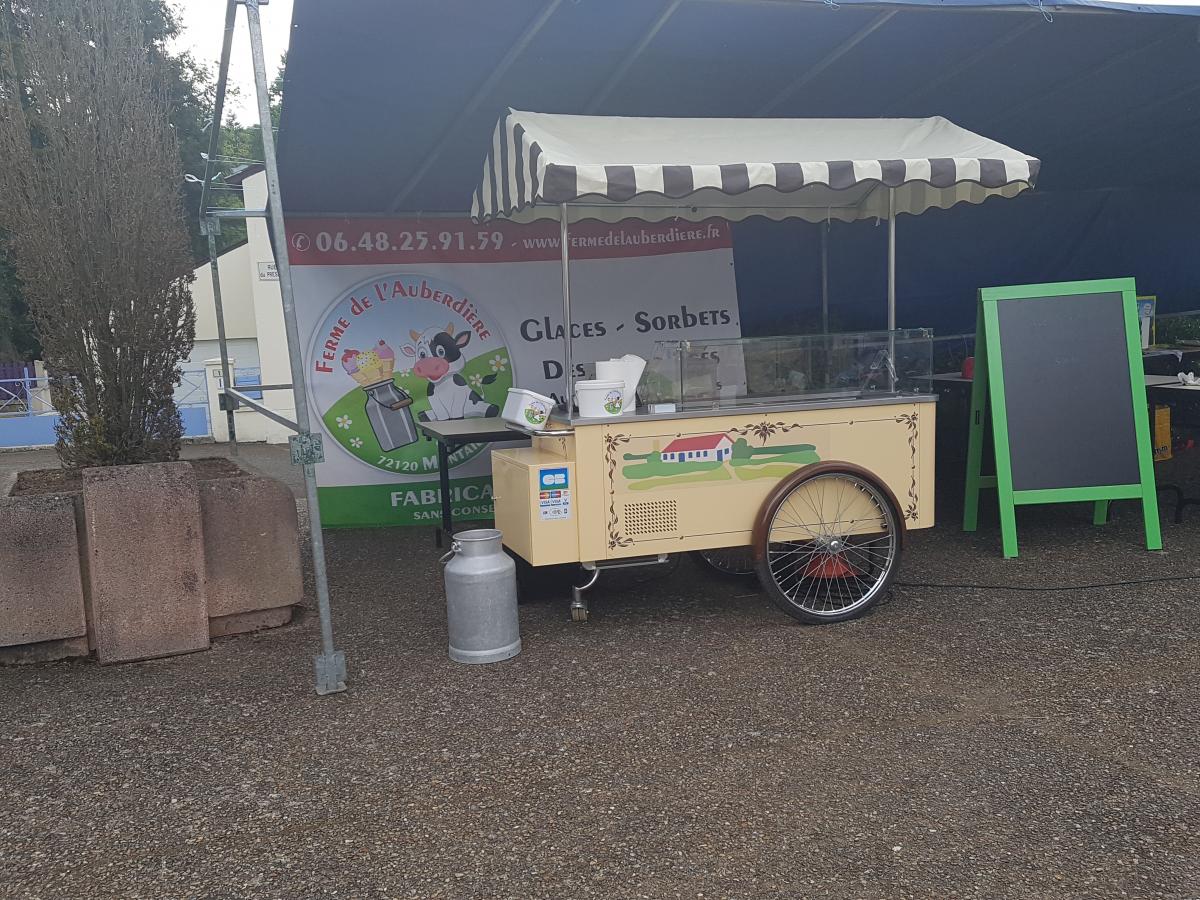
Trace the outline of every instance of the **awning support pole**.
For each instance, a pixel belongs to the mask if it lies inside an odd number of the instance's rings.
[[[821,306],[822,326],[822,333],[829,334],[828,248],[830,224],[826,222],[821,224],[820,241],[820,255]]]
[[[209,265],[212,279],[214,306],[221,363],[222,381],[222,388],[227,389],[234,386],[230,364],[225,325],[219,272],[216,234],[220,226],[216,219],[210,218],[206,222],[206,228],[209,253]],[[228,441],[230,445],[231,455],[238,456],[234,408],[233,404],[221,403],[221,407],[225,409],[227,424]]]
[[[346,663],[344,653],[335,649],[332,626],[323,534],[313,458],[319,456],[319,437],[312,434],[299,336],[275,149],[258,0],[244,0],[249,27],[251,50],[261,129],[268,194],[269,226],[277,265],[299,433],[291,438],[293,460],[302,461],[310,526],[310,532],[322,647],[322,653],[315,658],[316,692],[322,695],[346,690]]]
[[[888,321],[889,341],[888,356],[889,390],[895,392],[897,383],[895,364],[896,297],[896,221],[895,188],[889,188],[888,261]]]
[[[563,305],[563,329],[565,392],[564,405],[569,419],[572,414],[574,371],[572,345],[572,320],[570,296],[568,209],[566,204],[560,204],[560,239]]]

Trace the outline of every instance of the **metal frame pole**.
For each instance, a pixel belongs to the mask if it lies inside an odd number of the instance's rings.
[[[278,270],[299,434],[291,438],[293,460],[302,462],[310,522],[310,531],[322,646],[322,653],[315,658],[316,690],[319,695],[345,690],[346,664],[343,652],[335,650],[330,607],[323,536],[315,474],[314,456],[319,462],[319,436],[311,434],[310,423],[294,298],[273,133],[258,0],[244,0],[249,28],[251,50],[262,136],[268,193],[269,225]]]
[[[219,226],[217,219],[207,218],[206,227],[209,255],[209,263],[212,280],[215,316],[216,320],[222,372],[222,387],[226,389],[234,386],[229,360],[219,272],[216,236]],[[225,409],[227,424],[228,440],[232,455],[238,455],[234,409],[233,405],[228,403],[224,397],[219,397],[221,408]]]
[[[822,333],[829,334],[829,308],[828,249],[830,224],[826,222],[821,224],[820,255],[821,309]]]
[[[896,223],[895,188],[889,188],[888,251],[888,317],[889,345],[888,354],[889,390],[895,393],[897,380],[895,366],[896,295]]]
[[[568,208],[566,204],[560,204],[560,236],[564,329],[563,337],[564,345],[564,368],[566,392],[565,405],[568,418],[572,415],[574,373],[571,326],[572,322],[570,292]]]
[[[208,196],[214,165],[218,155],[220,143],[220,135],[233,35],[235,29],[237,0],[227,0],[222,42],[222,49],[218,65],[218,71],[209,138],[208,152],[205,161],[204,179],[201,186],[200,213],[201,226],[206,228],[208,212]]]
[[[219,232],[219,222],[208,211],[208,199],[214,166],[220,146],[220,135],[233,35],[236,23],[236,0],[227,0],[214,104],[210,124],[209,142],[201,188],[200,208],[200,226],[208,241],[210,271],[212,276],[215,313],[221,362],[223,388],[232,387],[220,284],[216,236]],[[238,454],[233,406],[226,409],[228,437],[232,456]],[[226,407],[227,401],[219,395],[220,407]]]

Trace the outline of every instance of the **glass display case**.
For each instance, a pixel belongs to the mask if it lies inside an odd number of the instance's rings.
[[[760,403],[792,403],[810,400],[854,399],[871,395],[926,394],[931,392],[933,333],[925,328],[907,330],[744,338],[727,338],[656,342],[655,351],[638,390],[644,404],[681,410],[724,407]]]

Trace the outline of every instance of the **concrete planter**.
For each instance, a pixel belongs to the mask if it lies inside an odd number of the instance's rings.
[[[38,661],[93,653],[102,664],[147,659],[206,649],[211,638],[286,624],[303,593],[296,505],[286,485],[249,471],[224,467],[218,476],[185,462],[83,470],[81,489],[0,498],[0,662]]]
[[[296,504],[289,487],[276,479],[248,474],[244,477],[208,480],[200,483],[200,500],[210,636],[217,637],[285,624],[291,620],[293,605],[301,601],[303,590]]]
[[[39,661],[87,654],[88,646],[75,502],[71,496],[44,495],[0,499],[0,660],[19,661]]]

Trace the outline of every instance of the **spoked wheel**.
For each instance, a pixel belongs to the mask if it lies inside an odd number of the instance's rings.
[[[885,594],[893,578],[901,552],[903,524],[896,503],[887,488],[865,470],[845,463],[818,463],[783,480],[765,505],[754,533],[757,574],[771,598],[782,610],[802,622],[818,624],[842,621],[861,616]]]
[[[689,556],[704,568],[720,576],[731,579],[753,579],[756,575],[756,570],[752,547],[736,547],[694,551]]]

